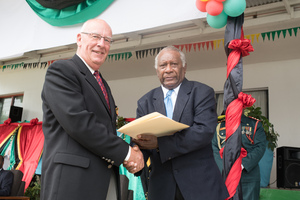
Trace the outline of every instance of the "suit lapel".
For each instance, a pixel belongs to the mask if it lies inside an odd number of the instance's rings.
[[[162,87],[159,87],[155,89],[153,97],[153,103],[155,110],[156,111],[161,113],[162,114],[166,115],[166,111],[163,99],[164,99],[163,92],[161,88]]]
[[[178,121],[180,120],[181,116],[186,105],[190,97],[190,95],[192,87],[191,82],[190,82],[186,79],[184,79],[178,93],[176,102],[173,114],[173,120]]]
[[[99,85],[97,81],[94,76],[95,75],[92,75],[87,67],[80,58],[76,55],[72,58],[79,70],[85,77],[85,78],[95,90],[103,103],[105,106],[108,113],[111,114],[111,113],[107,104],[103,93],[100,86]],[[112,100],[110,91],[108,92],[109,100]],[[102,79],[105,83],[105,85],[108,91],[107,83],[104,79]],[[100,73],[101,79],[102,77]],[[112,104],[111,106],[110,104],[111,108],[112,108]],[[111,102],[109,103],[111,104]]]

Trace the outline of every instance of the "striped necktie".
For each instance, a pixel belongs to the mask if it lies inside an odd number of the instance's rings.
[[[98,71],[96,71],[94,72],[94,76],[95,76],[97,81],[101,88],[107,103],[107,104],[110,110],[110,107],[108,95],[106,89],[104,85],[101,77],[100,76]]]
[[[172,119],[173,113],[173,107],[171,98],[172,92],[175,90],[169,90],[167,93],[165,98],[164,101],[166,109],[166,113],[168,118]]]

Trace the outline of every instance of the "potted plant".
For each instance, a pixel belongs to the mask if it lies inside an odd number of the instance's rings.
[[[261,187],[265,187],[269,186],[271,170],[272,169],[273,161],[274,151],[277,146],[277,143],[279,135],[274,129],[274,125],[269,121],[267,117],[263,116],[260,107],[251,106],[251,107],[245,109],[244,113],[246,116],[250,116],[255,118],[261,121],[263,127],[266,135],[267,145],[266,150],[264,154],[259,163],[261,179]]]

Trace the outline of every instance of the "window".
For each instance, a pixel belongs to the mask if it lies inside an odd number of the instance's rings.
[[[268,118],[268,89],[255,89],[251,90],[244,90],[243,93],[249,94],[256,99],[256,102],[254,104],[255,107],[261,107],[262,115]],[[224,108],[223,105],[223,98],[224,94],[222,93],[216,93],[217,110],[217,114],[220,116]]]
[[[6,120],[9,118],[11,106],[23,107],[23,94],[16,94],[18,95],[14,95],[4,96],[0,97],[0,124],[1,124]]]

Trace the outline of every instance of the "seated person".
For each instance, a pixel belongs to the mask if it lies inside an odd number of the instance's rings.
[[[4,158],[1,154],[0,157],[0,196],[9,196],[10,194],[13,182],[13,174],[12,172],[8,170],[4,170],[3,167],[4,162]]]

